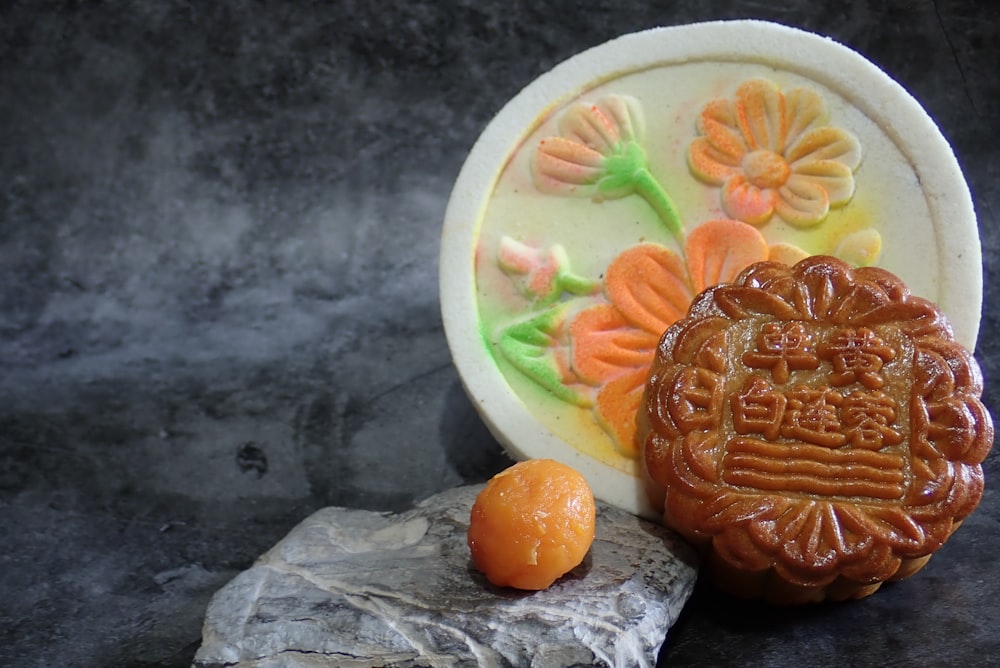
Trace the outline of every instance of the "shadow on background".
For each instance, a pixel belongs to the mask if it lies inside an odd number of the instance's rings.
[[[449,463],[460,477],[463,485],[484,482],[513,463],[500,444],[492,435],[478,414],[465,392],[460,381],[456,379],[448,388],[440,424],[440,432],[445,455]]]

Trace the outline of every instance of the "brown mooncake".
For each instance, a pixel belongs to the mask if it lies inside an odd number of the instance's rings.
[[[919,570],[979,502],[984,487],[981,463],[994,442],[992,420],[981,402],[982,376],[972,354],[954,340],[949,322],[935,304],[911,294],[898,277],[878,268],[854,269],[835,258],[815,256],[790,267],[768,262],[752,265],[733,282],[707,289],[695,299],[686,317],[668,329],[659,343],[638,422],[646,472],[655,495],[663,500],[664,522],[704,550],[720,587],[734,594],[784,604],[865,597],[888,581],[904,578]]]

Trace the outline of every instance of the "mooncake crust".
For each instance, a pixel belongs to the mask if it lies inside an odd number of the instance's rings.
[[[749,267],[734,282],[707,289],[694,300],[687,317],[666,330],[659,343],[638,421],[644,465],[654,502],[662,499],[664,522],[704,550],[719,586],[735,594],[784,604],[865,597],[887,581],[904,578],[919,570],[977,505],[983,492],[982,462],[994,442],[992,419],[980,400],[984,383],[973,355],[954,340],[948,320],[934,303],[911,294],[900,279],[880,268],[854,268],[834,258],[815,255],[791,267],[766,261]]]

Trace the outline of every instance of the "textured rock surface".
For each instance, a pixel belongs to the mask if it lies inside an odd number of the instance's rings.
[[[697,568],[690,550],[662,528],[608,506],[599,506],[596,541],[584,563],[547,590],[532,593],[494,588],[472,567],[465,541],[470,508],[480,486],[466,486],[438,494],[406,513],[388,514],[332,507],[315,512],[266,554],[217,593],[209,608],[195,666],[250,666],[378,665],[393,666],[484,665],[541,666],[599,665],[630,666],[654,665],[660,645],[693,588]]]

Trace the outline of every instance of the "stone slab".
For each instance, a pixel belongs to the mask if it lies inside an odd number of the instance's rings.
[[[655,666],[659,647],[693,589],[697,570],[693,552],[664,528],[607,505],[599,504],[595,543],[584,562],[545,591],[525,592],[491,586],[472,564],[466,542],[469,512],[481,485],[469,485],[437,494],[409,511],[394,514],[330,507],[317,511],[214,596],[207,612],[202,645],[195,658],[197,668],[239,667],[243,668],[333,666],[534,666],[540,668],[577,665]]]

